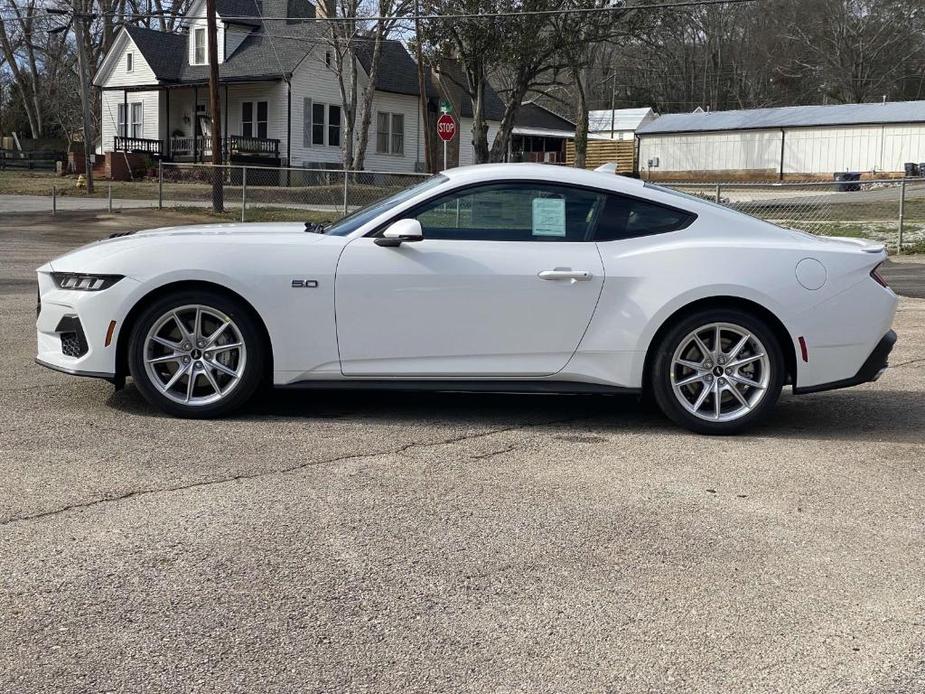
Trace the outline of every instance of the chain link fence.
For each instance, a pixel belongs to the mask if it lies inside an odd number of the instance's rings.
[[[93,196],[73,180],[44,174],[29,179],[9,182],[0,179],[0,196],[11,193],[21,196],[19,204],[11,200],[8,206],[15,211],[34,211],[107,210],[113,212],[125,209],[151,208],[211,212],[213,205],[213,177],[216,173],[221,180],[223,197],[220,220],[249,222],[272,221],[332,221],[428,178],[428,174],[373,171],[346,171],[339,169],[169,163],[163,162],[151,167],[131,181],[95,180]]]
[[[211,211],[213,171],[220,175],[224,194],[222,219],[230,221],[331,221],[427,178],[427,174],[345,170],[325,168],[281,168],[257,166],[163,163],[150,167],[143,176],[128,182],[97,181],[95,196],[91,197],[68,181],[44,174],[34,192],[47,198],[37,201],[35,209],[118,209],[151,207]],[[822,235],[861,237],[885,241],[891,249],[925,251],[925,177],[852,181],[752,182],[659,182],[669,187],[784,226]]]
[[[660,184],[731,208],[785,227],[799,229],[820,235],[860,237],[884,241],[892,248],[899,250],[925,245],[925,177],[855,181],[759,183],[727,182],[693,183],[681,182]]]
[[[287,168],[229,165],[222,166],[162,163],[158,171],[158,203],[160,207],[212,206],[213,176],[218,175],[222,183],[224,210],[243,222],[291,219],[301,221],[331,221],[428,178],[425,174],[314,168]]]

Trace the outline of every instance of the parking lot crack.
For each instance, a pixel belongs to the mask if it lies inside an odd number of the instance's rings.
[[[925,358],[918,358],[896,364],[891,366],[891,368],[898,368],[918,363],[925,362]]]
[[[0,527],[55,517],[66,513],[151,495],[178,492],[293,473],[307,468],[346,461],[397,455],[413,449],[445,446],[539,426],[552,426],[571,423],[590,418],[587,416],[516,425],[475,433],[462,434],[428,442],[410,442],[394,448],[373,452],[346,454],[318,460],[308,461],[286,468],[250,473],[245,473],[217,479],[195,481],[190,483],[167,487],[129,491],[119,494],[66,505],[56,509],[26,515],[16,516],[0,521]],[[487,455],[496,455],[506,451],[499,450]]]

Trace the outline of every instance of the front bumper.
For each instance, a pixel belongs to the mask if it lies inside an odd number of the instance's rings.
[[[126,307],[132,304],[131,298],[138,287],[138,282],[126,277],[107,289],[95,292],[57,289],[49,273],[39,271],[39,308],[36,325],[37,333],[37,346],[36,363],[68,374],[117,380],[117,348],[119,332],[127,313]],[[117,322],[109,343],[105,343],[111,321]]]
[[[850,387],[877,380],[888,366],[888,359],[897,339],[895,331],[889,330],[881,339],[855,375],[851,378],[804,387],[793,387],[793,394],[804,394]]]

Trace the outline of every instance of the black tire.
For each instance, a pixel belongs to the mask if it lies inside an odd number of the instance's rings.
[[[249,309],[240,302],[218,291],[210,290],[180,290],[158,299],[143,311],[132,327],[128,349],[128,366],[135,385],[148,402],[170,415],[186,418],[214,418],[229,414],[244,405],[254,394],[265,379],[266,347],[255,318]],[[232,388],[215,403],[189,405],[175,401],[166,396],[152,381],[145,367],[145,342],[151,328],[166,314],[177,308],[190,305],[199,305],[217,310],[232,320],[246,350],[246,359],[242,367],[243,371]],[[202,387],[205,375],[194,380],[194,386]]]
[[[655,347],[656,351],[650,363],[650,387],[657,403],[664,414],[677,424],[697,433],[712,435],[730,435],[739,433],[753,427],[765,419],[774,408],[786,378],[786,367],[779,342],[765,321],[740,309],[705,309],[686,317],[672,325]],[[682,405],[672,383],[672,364],[675,352],[690,334],[702,326],[708,326],[715,323],[723,323],[741,327],[760,341],[768,360],[767,387],[749,412],[729,421],[710,421],[694,414]],[[733,401],[731,393],[720,397],[721,407],[733,408],[740,406]],[[713,395],[708,395],[707,403],[715,402]],[[727,404],[723,405],[723,397],[727,397]],[[720,375],[712,378],[724,378]]]

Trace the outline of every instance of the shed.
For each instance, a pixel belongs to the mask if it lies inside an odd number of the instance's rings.
[[[819,178],[831,179],[834,173],[852,171],[869,177],[902,174],[906,162],[925,161],[925,101],[864,104],[818,105],[664,115],[637,130],[640,172],[646,177],[665,180],[771,180]]]
[[[653,121],[659,116],[649,107],[599,110],[589,110],[589,134],[595,136],[594,139],[603,138],[615,140],[633,140],[636,130]]]

